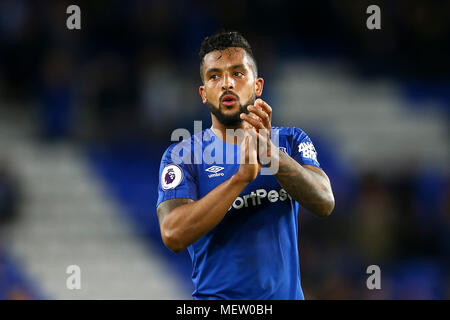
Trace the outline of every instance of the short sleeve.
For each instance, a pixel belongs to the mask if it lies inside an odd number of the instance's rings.
[[[188,198],[194,200],[198,200],[198,195],[195,170],[194,165],[190,163],[187,163],[173,159],[172,151],[175,145],[171,145],[163,155],[161,161],[159,172],[158,197],[156,207],[158,207],[160,203],[170,199],[181,198]]]
[[[302,165],[312,165],[320,168],[320,165],[317,159],[317,152],[311,140],[305,132],[297,128],[293,128],[292,142],[291,149],[291,157],[293,158]]]

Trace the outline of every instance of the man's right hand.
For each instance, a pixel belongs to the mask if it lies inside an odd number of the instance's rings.
[[[257,150],[257,134],[255,128],[249,128],[245,130],[245,135],[241,145],[240,161],[240,165],[238,170],[235,175],[237,179],[246,183],[250,183],[252,181],[257,177],[260,172],[262,167],[257,158],[258,157]]]

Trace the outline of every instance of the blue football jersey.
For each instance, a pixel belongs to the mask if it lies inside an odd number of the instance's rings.
[[[192,280],[194,285],[193,299],[254,299],[258,300],[271,299],[286,299],[293,300],[304,299],[300,278],[300,268],[298,248],[298,217],[299,205],[281,186],[274,175],[259,175],[242,192],[232,204],[222,221],[205,235],[187,248],[193,264]],[[206,129],[187,140],[173,144],[167,149],[162,158],[160,168],[157,206],[164,201],[176,198],[200,199],[216,187],[231,177],[239,169],[240,146],[227,143],[218,138],[211,129]],[[307,134],[300,129],[292,127],[272,127],[271,135],[278,134],[278,147],[302,165],[313,165],[320,168],[315,148]],[[188,154],[178,151],[184,148],[192,150]]]

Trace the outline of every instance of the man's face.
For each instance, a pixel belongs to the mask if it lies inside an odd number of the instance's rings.
[[[253,104],[256,98],[261,95],[263,86],[263,79],[255,77],[254,67],[252,59],[242,48],[231,47],[223,50],[219,50],[211,52],[205,55],[202,73],[204,81],[204,85],[200,87],[200,93],[203,103],[207,103],[211,112],[217,119],[221,123],[227,127],[238,127],[242,121],[239,116],[242,112],[248,113],[247,106]]]

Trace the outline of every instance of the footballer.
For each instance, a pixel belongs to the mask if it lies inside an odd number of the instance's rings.
[[[300,205],[319,216],[329,216],[334,208],[334,198],[329,178],[321,168],[314,145],[306,133],[299,128],[271,126],[272,107],[261,98],[264,81],[258,74],[257,64],[248,41],[239,33],[234,31],[221,31],[203,40],[200,51],[200,72],[202,84],[198,89],[203,103],[207,105],[211,114],[212,123],[211,127],[169,147],[162,156],[159,175],[157,211],[162,239],[165,245],[175,253],[187,249],[192,260],[193,299],[298,300],[304,299],[301,283],[298,241],[298,214]],[[198,161],[200,156],[213,149],[229,161]],[[176,151],[180,149],[186,150],[197,150],[179,157]],[[229,137],[230,130],[239,130],[245,134]],[[269,168],[273,174],[262,174],[262,170]]]

